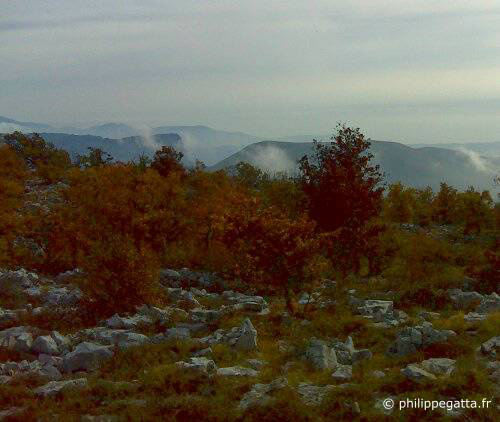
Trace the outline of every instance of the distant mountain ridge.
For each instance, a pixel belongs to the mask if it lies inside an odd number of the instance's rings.
[[[396,142],[372,141],[370,151],[374,156],[374,164],[379,164],[385,175],[386,182],[391,183],[399,181],[408,186],[419,187],[430,186],[434,189],[438,189],[441,182],[445,182],[459,189],[465,189],[472,185],[477,188],[495,191],[493,183],[494,172],[482,171],[476,162],[472,161],[469,156],[459,151],[433,147],[413,148]],[[231,167],[242,161],[250,163],[267,171],[275,172],[284,171],[293,174],[297,169],[297,162],[303,155],[311,155],[313,148],[313,142],[296,142],[264,141],[246,147],[208,169],[213,171]],[[489,159],[486,164],[491,168],[500,168],[500,159]]]
[[[245,146],[265,139],[239,132],[232,132],[217,130],[201,125],[192,125],[161,126],[154,128],[137,128],[121,123],[109,123],[84,129],[67,127],[63,128],[57,128],[47,125],[30,122],[22,122],[0,116],[0,133],[6,133],[19,130],[25,133],[37,132],[42,133],[47,137],[51,134],[58,134],[51,137],[59,142],[63,142],[63,135],[67,135],[66,146],[73,152],[83,153],[84,151],[77,145],[71,145],[81,140],[85,147],[91,146],[101,148],[102,139],[91,140],[88,136],[110,140],[122,141],[127,138],[142,138],[144,146],[154,146],[153,137],[157,135],[170,134],[178,134],[182,140],[182,146],[178,145],[179,149],[185,154],[186,160],[194,162],[197,158],[208,165],[212,165],[238,151]],[[144,150],[134,145],[123,144],[128,151],[123,152],[116,150],[113,143],[108,142],[103,144],[113,149],[115,158],[120,159],[135,150],[139,150],[147,154],[154,153],[154,148]],[[76,138],[71,136],[86,136],[88,138]],[[160,141],[159,146],[163,145]]]

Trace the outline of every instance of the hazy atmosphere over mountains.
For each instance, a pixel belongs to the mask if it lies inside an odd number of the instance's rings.
[[[361,128],[370,138],[411,143],[498,141],[500,104],[499,3],[485,0],[469,1],[372,0],[347,2],[326,0],[302,1],[228,1],[206,2],[186,0],[126,2],[120,1],[71,1],[53,0],[41,2],[21,1],[3,1],[0,22],[2,71],[0,75],[0,114],[26,120],[50,122],[56,126],[90,127],[105,122],[121,121],[136,126],[156,127],[162,124],[199,124],[231,131],[241,131],[272,139],[303,133],[329,133],[337,121],[344,121]],[[105,128],[97,135],[110,137]]]

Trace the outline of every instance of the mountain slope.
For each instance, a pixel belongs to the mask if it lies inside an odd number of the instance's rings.
[[[393,142],[372,141],[370,150],[374,157],[374,163],[380,165],[382,170],[385,174],[385,180],[389,183],[400,181],[406,185],[417,187],[431,186],[435,189],[439,187],[440,182],[446,182],[460,189],[465,189],[470,185],[483,189],[493,190],[493,172],[483,171],[471,160],[469,156],[459,151],[431,147],[421,148],[412,148],[399,143]],[[311,154],[313,145],[312,143],[265,141],[248,146],[237,153],[211,167],[210,170],[217,170],[233,166],[242,160],[271,172],[282,171],[293,172],[297,170],[297,162],[302,156]],[[492,167],[499,165],[494,159],[487,163]]]

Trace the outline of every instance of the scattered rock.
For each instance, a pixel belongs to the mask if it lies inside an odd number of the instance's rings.
[[[355,350],[352,338],[349,335],[345,343],[339,341],[335,341],[332,346],[335,351],[337,357],[337,361],[341,364],[346,365],[352,365],[357,362],[368,359],[372,359],[372,354],[369,349],[365,349]]]
[[[492,360],[497,358],[499,354],[500,350],[500,336],[496,336],[481,344],[480,349],[481,353],[488,356]]]
[[[180,361],[175,363],[176,366],[181,369],[209,374],[217,371],[217,367],[214,361],[203,357],[193,357],[189,358],[188,362]]]
[[[87,371],[91,371],[97,369],[104,360],[111,358],[113,354],[111,350],[107,347],[88,342],[82,342],[73,351],[65,355],[63,359],[62,365],[64,372],[72,372],[80,370]]]
[[[257,371],[260,371],[262,368],[267,362],[262,361],[257,359],[248,359],[247,362],[249,366],[253,369]]]
[[[475,312],[481,314],[487,314],[495,312],[500,311],[500,296],[494,292],[488,296],[484,296],[480,304],[476,307]]]
[[[120,317],[117,313],[110,318],[106,322],[106,326],[113,329],[133,329],[131,330],[137,329],[142,326],[147,326],[152,324],[154,322],[150,318],[144,315],[139,314],[131,317]]]
[[[257,349],[257,332],[248,318],[245,319],[240,327],[233,327],[232,329],[228,330],[219,329],[210,335],[199,339],[200,342],[208,346],[215,344],[226,344],[240,349],[249,351]]]
[[[239,404],[238,408],[243,411],[251,407],[258,406],[266,405],[270,404],[273,400],[272,396],[270,396],[270,393],[284,388],[288,386],[288,382],[286,378],[278,378],[268,384],[257,384],[253,385],[252,389],[244,395]]]
[[[469,291],[465,292],[459,289],[448,289],[448,294],[455,308],[460,309],[465,309],[469,308],[472,304],[478,304],[483,300],[483,295],[479,294],[480,293],[474,291],[470,292]]]
[[[62,381],[52,381],[34,390],[35,394],[42,397],[52,396],[64,391],[71,389],[81,389],[87,387],[88,383],[86,378],[75,379]]]
[[[326,343],[313,337],[310,341],[305,353],[305,359],[311,363],[313,367],[319,370],[332,369],[336,368],[337,362],[336,351],[326,345]]]
[[[217,375],[224,376],[249,377],[253,377],[258,375],[259,373],[258,371],[250,368],[247,368],[239,366],[233,366],[235,367],[231,367],[221,368],[217,369]]]
[[[447,376],[451,374],[454,370],[456,361],[451,359],[445,358],[433,358],[422,361],[420,365],[423,369],[435,375],[440,376]]]
[[[429,380],[435,380],[436,378],[434,375],[415,364],[409,364],[405,369],[401,369],[401,373],[411,380],[417,382],[421,382]]]
[[[393,355],[402,356],[413,353],[432,344],[446,342],[451,337],[456,335],[456,333],[450,330],[437,330],[433,328],[431,323],[425,321],[422,325],[413,327],[406,327],[398,333],[395,342],[388,348],[388,354]]]
[[[334,380],[339,381],[347,381],[351,379],[352,377],[352,367],[353,366],[349,365],[338,364],[335,369],[335,370],[331,375]]]
[[[31,350],[37,354],[58,355],[60,354],[57,344],[51,336],[38,336],[32,344]]]
[[[319,406],[323,400],[326,395],[336,388],[334,385],[319,386],[308,383],[303,382],[298,385],[296,389],[302,400],[305,405],[310,406]]]

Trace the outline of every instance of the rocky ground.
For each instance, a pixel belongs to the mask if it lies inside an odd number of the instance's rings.
[[[129,315],[115,315],[93,327],[78,323],[79,303],[83,295],[73,281],[81,273],[75,269],[51,280],[21,269],[16,271],[0,270],[0,362],[1,419],[28,420],[143,420],[199,418],[217,420],[250,419],[263,420],[262,408],[271,420],[288,419],[291,411],[297,419],[314,420],[339,418],[373,420],[405,419],[408,415],[398,409],[384,409],[384,400],[390,398],[396,401],[411,397],[433,400],[492,399],[491,409],[445,409],[416,413],[423,419],[493,420],[497,411],[500,380],[500,297],[495,293],[484,295],[470,289],[470,280],[465,280],[463,288],[443,292],[448,303],[439,313],[419,307],[403,310],[395,308],[391,291],[378,290],[380,279],[360,279],[340,284],[326,279],[316,290],[301,294],[297,315],[289,315],[283,298],[257,296],[249,292],[223,290],[228,287],[213,275],[186,270],[162,270],[162,281],[171,304],[161,309],[145,304]]]

